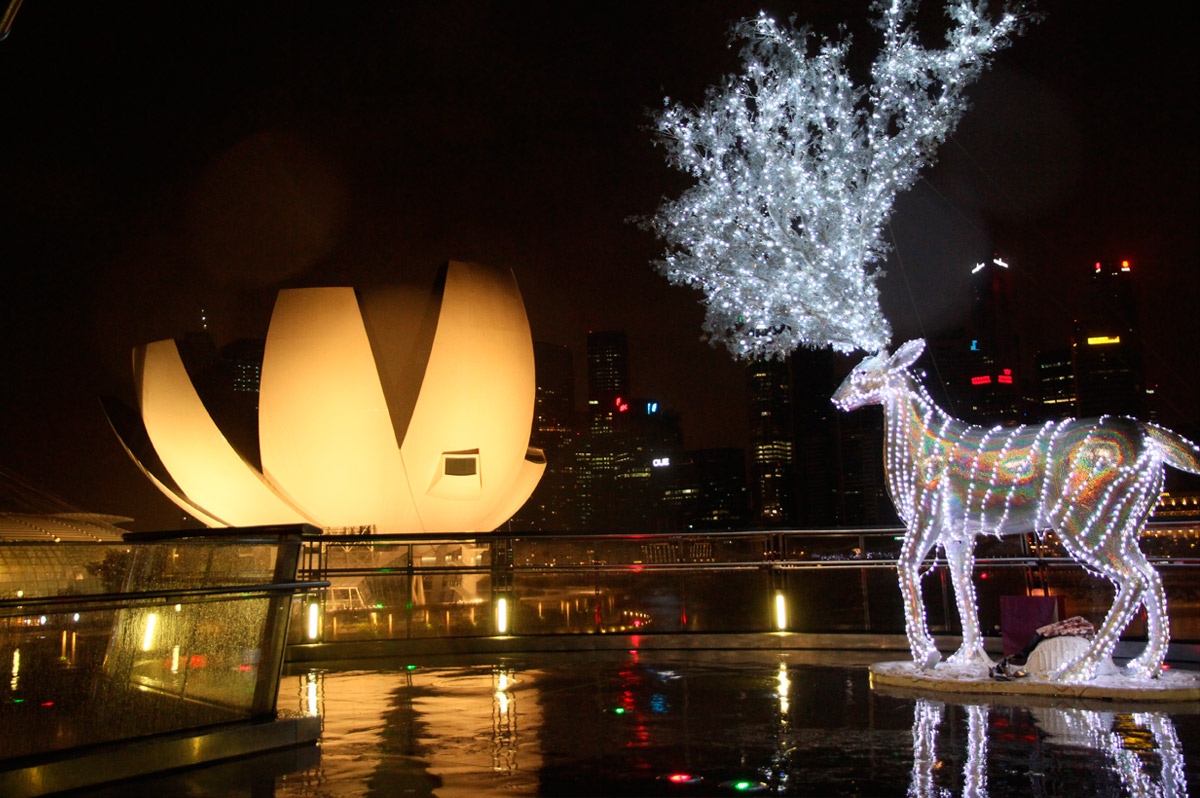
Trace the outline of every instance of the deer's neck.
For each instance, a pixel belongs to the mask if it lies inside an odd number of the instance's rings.
[[[920,462],[940,449],[938,443],[954,432],[959,423],[934,404],[922,386],[909,375],[902,390],[894,391],[884,404],[885,422],[885,466],[892,495],[897,499],[910,494],[917,483],[917,468]]]

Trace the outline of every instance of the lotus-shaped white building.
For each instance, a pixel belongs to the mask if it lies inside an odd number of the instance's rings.
[[[431,294],[416,299],[401,292],[362,294],[349,287],[288,289],[278,294],[263,352],[257,414],[257,451],[233,447],[200,396],[174,340],[157,341],[134,349],[134,376],[140,414],[112,399],[103,400],[111,424],[132,458],[163,493],[188,513],[212,527],[307,522],[326,529],[368,528],[377,533],[491,531],[508,519],[527,499],[546,468],[542,451],[529,447],[535,388],[532,341],[521,295],[511,271],[452,261],[442,268]]]

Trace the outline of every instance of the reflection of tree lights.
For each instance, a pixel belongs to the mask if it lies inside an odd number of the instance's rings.
[[[10,689],[14,691],[18,689],[19,682],[20,660],[20,649],[16,648],[13,653]]]
[[[172,674],[178,673],[180,657],[180,647],[176,644],[172,649],[171,664],[170,669]]]
[[[157,613],[150,613],[147,617],[144,635],[142,643],[142,651],[148,651],[152,648],[154,634],[157,622]]]
[[[786,723],[786,718],[789,708],[789,701],[788,696],[790,684],[787,673],[787,665],[781,662],[777,676],[778,682],[777,691],[780,701],[780,711]]]

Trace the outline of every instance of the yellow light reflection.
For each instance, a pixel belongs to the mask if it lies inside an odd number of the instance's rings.
[[[507,634],[508,629],[508,606],[506,598],[497,598],[496,609],[496,634],[501,635]]]
[[[308,604],[307,625],[307,636],[309,640],[316,640],[319,632],[319,606],[316,602]]]
[[[780,702],[780,711],[785,723],[786,717],[790,706],[788,697],[790,685],[787,673],[787,665],[781,662],[777,676],[777,692]]]
[[[146,652],[150,650],[153,643],[153,639],[157,623],[157,613],[150,613],[147,617],[146,626],[142,643],[142,651]]]
[[[787,620],[786,603],[782,592],[776,592],[774,598],[775,622],[777,630],[782,631],[787,629]]]

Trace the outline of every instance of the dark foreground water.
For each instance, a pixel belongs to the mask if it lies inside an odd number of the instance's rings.
[[[871,653],[789,652],[638,652],[530,654],[388,663],[376,670],[315,670],[284,677],[279,709],[323,716],[322,745],[109,788],[102,795],[275,796],[688,795],[923,795],[1070,796],[1187,795],[1200,777],[1200,718],[1195,707],[1066,702],[970,702],[929,694],[902,694],[870,689],[867,668]]]

